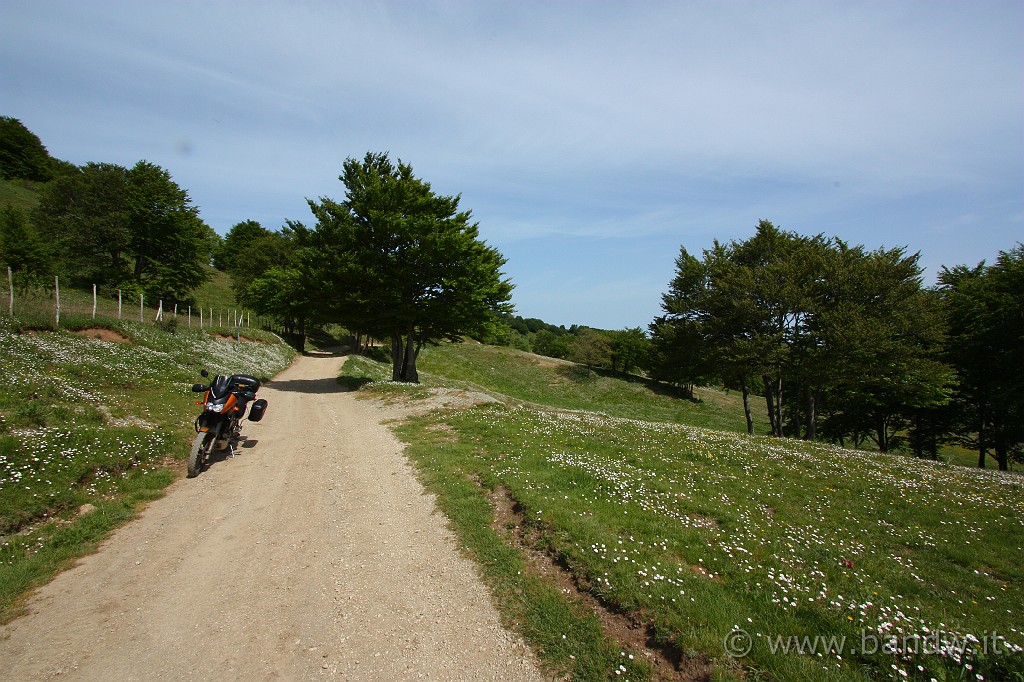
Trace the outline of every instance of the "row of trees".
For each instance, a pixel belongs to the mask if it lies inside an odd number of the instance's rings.
[[[51,158],[39,139],[15,119],[4,117],[0,122],[0,168],[4,179],[38,183],[35,207],[27,208],[9,204],[0,209],[0,260],[11,268],[22,288],[59,274],[73,285],[97,284],[130,293],[144,292],[148,297],[174,303],[191,302],[190,293],[207,279],[210,256],[220,239],[201,219],[187,192],[176,184],[168,171],[143,159],[130,168],[110,163],[89,163],[80,167]]]
[[[603,330],[574,324],[567,328],[550,324],[539,319],[507,316],[501,320],[507,327],[505,335],[481,339],[497,345],[504,345],[554,358],[565,359],[592,367],[621,373],[646,372],[649,368],[651,349],[650,340],[641,327],[618,330]]]
[[[511,283],[502,275],[503,255],[482,241],[470,211],[460,210],[460,197],[439,195],[404,162],[393,163],[386,154],[367,154],[362,160],[348,159],[343,165],[344,200],[308,201],[317,223],[311,227],[292,221],[275,233],[250,220],[236,225],[223,241],[200,220],[198,210],[166,170],[143,160],[129,168],[103,162],[77,167],[51,158],[39,139],[14,118],[0,119],[0,171],[5,179],[39,184],[38,201],[32,210],[10,205],[0,210],[0,259],[14,270],[21,284],[58,273],[78,284],[100,284],[173,302],[188,302],[191,292],[206,279],[209,262],[231,274],[237,302],[277,319],[300,336],[310,323],[338,322],[359,334],[391,340],[395,380],[418,381],[416,358],[424,343],[466,335],[493,336],[500,325],[499,317],[511,314]]]
[[[936,455],[939,445],[953,441],[979,445],[982,460],[991,447],[1002,469],[1022,451],[1024,360],[1020,355],[1024,333],[1024,282],[1021,278],[1022,247],[1001,255],[996,266],[943,270],[938,288],[923,288],[918,257],[899,249],[868,250],[822,235],[808,237],[780,230],[764,220],[751,239],[715,244],[699,259],[681,248],[675,276],[663,298],[664,315],[652,322],[652,377],[683,386],[718,382],[742,392],[748,431],[754,433],[749,401],[757,394],[765,401],[772,434],[863,445],[870,440],[882,451],[909,445],[920,455]]]

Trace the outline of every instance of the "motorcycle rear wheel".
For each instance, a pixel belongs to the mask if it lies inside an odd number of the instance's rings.
[[[207,432],[199,432],[193,442],[188,461],[187,477],[192,478],[198,476],[202,469],[213,438],[211,433]]]

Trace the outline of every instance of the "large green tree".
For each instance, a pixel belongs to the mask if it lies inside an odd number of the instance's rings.
[[[958,423],[959,441],[978,449],[978,466],[985,468],[987,452],[992,451],[1000,469],[1007,469],[1010,460],[1024,457],[1024,314],[1024,246],[1019,244],[1008,252],[1001,252],[993,266],[981,263],[974,267],[960,266],[942,269],[939,281],[949,327],[948,358],[959,374],[960,384],[954,403],[954,423]]]
[[[648,369],[650,365],[651,355],[650,339],[640,327],[622,329],[609,332],[609,340],[611,351],[611,370],[629,374],[635,369]]]
[[[306,230],[301,224],[290,222],[278,232],[269,232],[253,221],[246,221],[235,226],[224,242],[229,244],[228,253],[234,252],[226,262],[238,302],[253,309],[258,314],[275,318],[284,328],[287,334],[294,335],[298,348],[303,349],[308,323],[321,321],[319,293],[309,286],[303,276],[302,265],[303,257],[297,234]],[[238,238],[240,231],[251,233],[244,241]]]
[[[224,272],[230,272],[235,271],[247,265],[240,257],[243,250],[247,250],[254,243],[274,235],[271,231],[263,227],[257,220],[245,220],[234,225],[228,232],[213,254],[213,265],[218,269]]]
[[[89,163],[56,179],[41,191],[33,220],[53,246],[63,274],[72,274],[82,283],[118,284],[130,281],[131,264],[131,213],[128,197],[128,169],[115,164]]]
[[[191,291],[206,280],[211,251],[217,240],[216,234],[201,220],[186,191],[178,186],[164,168],[142,160],[130,169],[107,163],[89,163],[75,171],[59,175],[43,189],[33,219],[54,246],[63,271],[80,284],[94,283],[142,290],[150,297],[173,301],[187,300]]]
[[[758,390],[764,396],[772,434],[855,441],[874,440],[882,451],[895,446],[893,435],[906,427],[907,412],[935,408],[948,400],[953,380],[951,371],[936,358],[942,335],[939,313],[922,287],[916,255],[908,256],[900,249],[869,252],[823,236],[806,237],[781,230],[762,220],[754,237],[708,248],[701,261],[682,250],[677,263],[677,272],[663,301],[664,315],[652,325],[658,376],[672,376],[671,362],[679,363],[678,377],[714,377],[742,391],[748,432],[754,432],[748,395]],[[823,416],[823,435],[817,425]]]
[[[387,154],[369,153],[361,160],[346,159],[340,178],[346,189],[344,201],[338,202],[325,197],[307,202],[317,220],[316,226],[299,234],[307,248],[304,261],[308,279],[320,288],[323,303],[350,329],[392,341],[393,380],[417,382],[416,357],[424,343],[479,333],[495,323],[497,313],[510,311],[511,284],[500,271],[506,259],[480,239],[477,224],[471,221],[471,212],[459,210],[460,197],[436,195],[428,182],[414,176],[411,166],[402,162],[392,163]]]
[[[830,250],[819,286],[809,337],[815,345],[809,356],[813,375],[822,378],[813,385],[825,404],[825,436],[841,441],[848,437],[857,442],[869,438],[882,452],[904,445],[902,434],[916,421],[919,427],[924,414],[949,402],[956,381],[954,371],[940,360],[945,328],[936,296],[923,288],[917,254],[908,255],[900,248],[869,251],[837,241]]]
[[[51,273],[49,250],[29,220],[24,209],[10,205],[5,205],[0,208],[0,264],[10,267],[13,277],[19,288],[25,289],[39,281],[45,275]]]
[[[709,273],[715,252],[705,251],[705,261],[699,260],[682,247],[676,261],[676,273],[666,293],[662,295],[662,305],[665,315],[657,318],[649,327],[652,341],[651,364],[651,377],[680,387],[687,397],[692,397],[694,386],[722,377],[727,371],[722,353],[730,344],[730,339],[719,339],[718,343],[710,344],[710,323],[720,318],[724,311],[710,310],[714,303],[710,295],[716,292],[709,285]],[[745,412],[749,415],[749,404],[745,402]],[[746,402],[749,394],[745,389],[743,398]],[[720,245],[716,243],[716,251],[721,251]]]

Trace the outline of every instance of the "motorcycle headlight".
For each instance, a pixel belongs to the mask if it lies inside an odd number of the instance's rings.
[[[223,410],[224,406],[223,404],[208,403],[205,408],[210,411],[219,413]]]

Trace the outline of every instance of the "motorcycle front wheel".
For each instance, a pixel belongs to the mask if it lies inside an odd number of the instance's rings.
[[[209,432],[199,432],[193,442],[188,461],[187,477],[190,478],[196,477],[201,471],[210,448],[213,438],[213,434]]]

